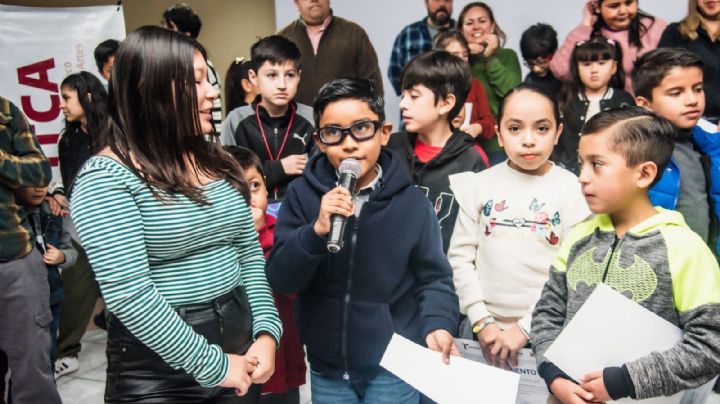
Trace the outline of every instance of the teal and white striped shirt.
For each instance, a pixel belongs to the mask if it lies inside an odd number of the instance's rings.
[[[88,161],[77,177],[72,200],[72,216],[109,310],[122,322],[133,335],[158,354],[172,367],[184,369],[203,386],[215,386],[225,379],[228,368],[228,359],[219,346],[209,344],[204,337],[194,332],[172,309],[176,306],[210,301],[240,285],[245,286],[253,317],[253,334],[267,332],[279,342],[281,325],[264,271],[264,260],[250,210],[239,192],[223,179],[203,185],[204,196],[211,205],[201,206],[180,193],[168,201],[160,201],[151,194],[150,188],[121,163],[109,157],[95,156]]]

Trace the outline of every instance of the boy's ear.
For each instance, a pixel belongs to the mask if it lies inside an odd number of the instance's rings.
[[[643,107],[647,109],[651,109],[651,104],[650,100],[642,96],[636,96],[635,99],[637,106]]]
[[[377,136],[381,137],[380,138],[380,140],[382,147],[387,146],[392,130],[393,125],[389,122],[383,122],[381,127],[378,130]]]
[[[658,166],[653,162],[649,161],[647,162],[641,163],[636,167],[637,178],[636,183],[638,187],[644,189],[649,187],[660,173],[658,173]]]
[[[251,87],[252,85],[249,79],[250,78],[245,78],[241,79],[241,86],[246,93],[250,91],[252,89]]]
[[[438,112],[442,115],[447,115],[455,106],[457,101],[454,94],[450,93],[445,98],[441,98],[438,102],[438,108],[439,106]]]
[[[248,78],[251,83],[255,86],[257,86],[258,85],[257,80],[257,75],[254,69],[249,69],[248,72]]]

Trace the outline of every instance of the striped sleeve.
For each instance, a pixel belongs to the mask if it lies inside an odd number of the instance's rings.
[[[126,327],[139,340],[155,352],[173,368],[182,368],[204,386],[216,386],[225,379],[228,369],[228,359],[219,346],[209,344],[204,337],[196,333],[178,316],[160,293],[151,279],[148,257],[144,242],[144,230],[143,219],[133,197],[132,191],[123,181],[118,173],[99,167],[87,167],[77,178],[72,201],[72,216],[98,282],[108,308]]]
[[[237,253],[242,283],[246,290],[253,319],[253,335],[257,338],[258,334],[265,332],[271,335],[279,346],[280,337],[282,332],[281,323],[275,305],[271,290],[265,274],[265,259],[258,240],[257,232],[255,228],[250,209],[245,204],[245,208],[240,210],[239,214],[242,220],[242,230],[234,242]]]

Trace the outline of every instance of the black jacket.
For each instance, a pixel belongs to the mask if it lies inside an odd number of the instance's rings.
[[[672,23],[665,29],[659,43],[658,47],[679,47],[687,49],[699,57],[704,63],[704,89],[706,100],[705,116],[717,118],[720,117],[720,39],[712,42],[706,30],[700,26],[697,31],[698,35],[698,39],[693,41],[685,38],[680,34],[678,23]]]
[[[339,253],[331,254],[326,249],[327,238],[316,235],[313,226],[318,216],[321,197],[335,187],[338,179],[334,168],[323,153],[311,159],[302,176],[289,185],[275,228],[275,245],[269,256],[266,272],[273,290],[282,293],[298,292],[297,323],[302,342],[306,345],[311,368],[325,377],[339,379],[346,376],[361,395],[368,382],[380,371],[379,362],[394,331],[422,345],[429,332],[440,329],[454,333],[459,313],[458,299],[454,291],[451,267],[441,247],[440,233],[435,215],[425,196],[413,186],[393,152],[382,150],[379,160],[383,175],[380,182],[363,205],[360,216],[348,218],[343,248]]]
[[[551,156],[551,160],[557,164],[578,175],[579,171],[578,164],[578,156],[579,138],[583,127],[587,119],[586,114],[589,106],[589,102],[583,93],[579,92],[573,99],[570,107],[562,111],[564,128],[562,132]],[[629,106],[634,106],[635,102],[633,96],[623,90],[615,88],[608,88],[608,90],[600,101],[600,111]]]
[[[473,139],[467,134],[455,128],[453,133],[440,153],[428,162],[422,163],[416,156],[414,150],[418,135],[406,132],[399,132],[392,134],[387,147],[397,153],[414,184],[422,190],[433,205],[441,227],[443,243],[443,251],[447,252],[459,209],[459,206],[450,188],[449,175],[467,171],[478,172],[488,168],[479,153],[474,147]]]
[[[252,104],[238,108],[231,113],[239,115],[239,122],[231,134],[223,134],[223,144],[233,144],[248,148],[258,155],[263,164],[269,198],[272,202],[282,200],[287,186],[297,175],[289,175],[285,173],[280,160],[286,156],[301,154],[311,154],[314,149],[314,142],[312,136],[315,128],[306,117],[308,113],[300,113],[301,108],[308,108],[291,102],[285,116],[278,118],[271,118],[265,109],[258,105],[260,99],[259,96]],[[260,128],[256,111],[259,111],[259,118],[265,135],[265,139]],[[268,146],[272,154],[272,158],[268,152]]]

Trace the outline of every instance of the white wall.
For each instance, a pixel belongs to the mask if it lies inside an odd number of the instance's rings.
[[[425,0],[330,0],[335,15],[351,20],[364,27],[377,52],[384,83],[387,119],[396,125],[399,117],[398,101],[387,78],[387,69],[394,39],[403,27],[426,16]],[[508,36],[506,47],[514,48],[520,58],[519,43],[522,32],[531,25],[538,22],[550,23],[557,31],[561,44],[567,33],[581,22],[584,0],[485,0],[493,9],[497,21]],[[687,12],[687,0],[642,0],[641,7],[644,11],[671,22],[680,20]],[[277,28],[281,28],[298,16],[297,10],[292,0],[275,0]],[[472,1],[468,0],[454,1],[453,19],[457,17],[463,6]],[[528,72],[523,65],[523,76]]]

